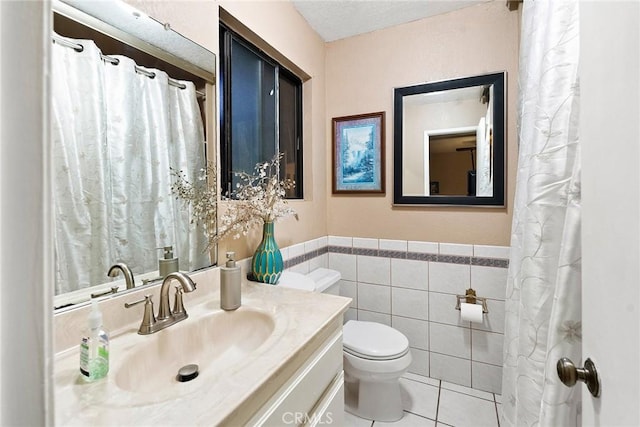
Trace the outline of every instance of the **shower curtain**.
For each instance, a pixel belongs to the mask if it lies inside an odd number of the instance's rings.
[[[83,45],[82,52],[54,43],[52,53],[53,138],[56,275],[56,294],[72,291],[107,282],[107,270],[115,262],[125,262],[135,274],[157,270],[160,253],[157,248],[171,245],[179,258],[181,271],[209,265],[207,255],[201,250],[206,246],[205,235],[191,223],[188,209],[172,196],[170,168],[183,171],[191,182],[195,182],[205,166],[203,127],[193,82],[179,81],[187,88],[183,89],[168,84],[168,75],[161,70],[138,68],[155,74],[154,79],[137,72],[135,61],[123,56],[112,56],[120,61],[117,65],[102,60],[99,48],[90,40],[68,40]]]
[[[521,43],[518,110],[519,132],[519,154],[506,302],[505,347],[502,390],[503,402],[501,426],[568,426],[580,424],[580,387],[565,387],[558,378],[555,365],[559,358],[565,356],[576,362],[581,361],[581,270],[580,211],[580,152],[578,134],[578,108],[579,100],[578,67],[579,53],[578,0],[568,0],[560,2],[524,2]]]

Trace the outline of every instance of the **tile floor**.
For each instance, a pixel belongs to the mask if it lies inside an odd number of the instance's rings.
[[[345,411],[345,427],[381,427],[385,426],[404,427],[433,427],[437,426],[470,427],[477,427],[484,426],[499,427],[498,414],[501,409],[501,396],[492,393],[481,391],[434,379],[413,374],[407,373],[400,380],[401,384],[404,415],[402,419],[393,423],[375,422],[357,417]]]

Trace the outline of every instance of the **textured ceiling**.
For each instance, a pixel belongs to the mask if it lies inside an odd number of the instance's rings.
[[[343,0],[292,0],[297,9],[310,25],[324,40],[328,42],[389,27],[448,12],[481,3],[490,0]]]

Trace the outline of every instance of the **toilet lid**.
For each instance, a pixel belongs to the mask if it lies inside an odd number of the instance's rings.
[[[400,332],[388,326],[379,323],[363,321],[359,321],[349,320],[343,327],[343,348],[349,353],[366,359],[379,360],[383,360],[394,359],[402,356],[408,352],[408,339]]]

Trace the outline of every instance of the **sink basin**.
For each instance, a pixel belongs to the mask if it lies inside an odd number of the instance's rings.
[[[115,383],[119,388],[136,394],[136,402],[140,404],[156,403],[176,397],[176,387],[180,387],[180,394],[196,390],[217,377],[242,368],[254,350],[261,346],[273,333],[275,324],[273,317],[268,313],[242,307],[232,312],[220,311],[200,316],[195,320],[191,317],[164,330],[148,336],[139,336],[137,342],[125,354],[111,355],[112,358],[122,358],[114,373]],[[188,382],[178,382],[177,377],[179,369],[190,364],[196,364],[199,368],[199,375]]]

